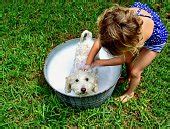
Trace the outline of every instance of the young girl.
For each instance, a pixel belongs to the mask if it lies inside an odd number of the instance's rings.
[[[127,90],[123,95],[119,97],[119,101],[126,102],[134,96],[134,91],[139,84],[141,79],[141,74],[144,70],[162,50],[167,40],[168,33],[165,27],[161,21],[157,13],[155,12],[146,5],[139,2],[135,2],[130,8],[119,7],[107,9],[98,17],[98,22],[99,35],[94,44],[90,52],[86,61],[86,64],[84,68],[86,71],[89,67],[102,66],[110,66],[119,65],[125,63],[127,67],[128,74],[129,86]],[[94,58],[99,51],[101,47],[105,48],[108,52],[116,56],[111,59],[103,59],[94,61]]]

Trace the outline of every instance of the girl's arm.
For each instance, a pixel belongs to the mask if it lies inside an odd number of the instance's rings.
[[[121,56],[114,57],[110,59],[106,59],[96,60],[92,63],[92,67],[99,66],[111,66],[120,65],[124,63],[125,63],[125,58],[123,55]]]
[[[89,53],[86,61],[86,65],[91,65],[94,60],[95,57],[101,48],[100,41],[100,40],[101,39],[97,38],[94,43],[92,48],[91,49]]]

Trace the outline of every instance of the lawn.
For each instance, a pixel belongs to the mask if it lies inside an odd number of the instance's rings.
[[[0,91],[1,91],[0,114],[0,126],[6,127],[23,126],[44,126],[53,127],[64,126],[69,127],[73,126],[77,127],[88,126],[106,126],[125,127],[146,126],[167,127],[170,122],[168,111],[168,96],[168,83],[168,45],[164,48],[162,52],[144,72],[142,81],[136,92],[135,99],[132,100],[124,104],[114,101],[114,98],[122,94],[127,84],[122,84],[118,86],[113,93],[113,96],[98,108],[84,110],[76,109],[67,106],[60,102],[56,94],[45,81],[43,73],[43,67],[45,59],[50,51],[59,44],[67,40],[74,38],[79,37],[82,31],[86,29],[90,30],[95,37],[97,34],[96,20],[99,14],[105,9],[112,6],[113,2],[104,2],[106,1],[84,3],[78,2],[44,2],[42,1],[38,3],[34,2],[7,2],[1,2],[2,11],[0,12],[1,20],[1,34],[2,50],[1,52],[2,64],[1,68],[2,72],[1,76],[2,80]],[[159,13],[163,21],[169,30],[168,25],[168,20],[166,17],[167,11],[169,7],[168,3],[164,2],[159,1],[155,2],[150,1],[148,4]],[[119,1],[119,4],[129,6],[132,2],[128,3]]]

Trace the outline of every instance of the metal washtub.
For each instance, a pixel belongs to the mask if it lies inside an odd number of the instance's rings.
[[[99,87],[99,91],[100,92],[85,96],[80,97],[76,95],[72,92],[68,94],[66,94],[64,90],[65,86],[65,79],[69,74],[73,65],[73,62],[75,54],[76,46],[79,41],[79,37],[75,39],[69,40],[57,46],[50,52],[45,61],[44,70],[44,75],[46,80],[51,87],[56,91],[57,95],[60,99],[62,101],[65,103],[77,108],[91,108],[100,106],[103,102],[104,102],[111,96],[117,82],[120,76],[121,72],[121,65],[116,66],[98,67],[98,74],[99,82],[98,80]],[[99,53],[99,58],[103,59],[107,59],[112,58],[104,49],[101,49]]]

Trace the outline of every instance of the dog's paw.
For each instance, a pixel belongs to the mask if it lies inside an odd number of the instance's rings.
[[[98,87],[96,87],[98,86],[94,87],[93,92],[97,93],[98,91]]]

